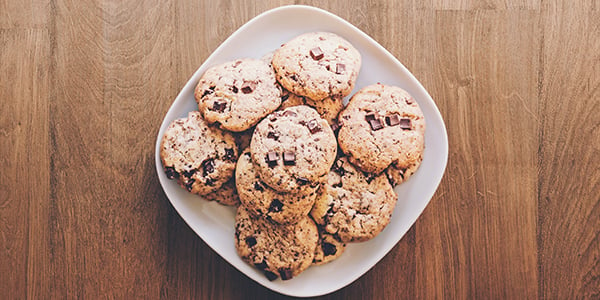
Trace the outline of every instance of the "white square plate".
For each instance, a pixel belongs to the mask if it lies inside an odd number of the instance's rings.
[[[179,94],[167,113],[159,131],[155,151],[156,168],[161,185],[173,206],[192,229],[215,251],[244,274],[266,287],[283,294],[302,297],[317,296],[333,292],[353,282],[376,264],[402,238],[425,208],[439,185],[447,164],[448,148],[447,135],[443,120],[434,102],[426,90],[402,64],[377,42],[348,22],[326,11],[312,7],[292,5],[274,9],[261,14],[243,25],[215,50],[195,73]],[[398,86],[408,91],[418,102],[426,118],[425,151],[421,167],[408,181],[396,187],[399,199],[390,223],[381,234],[367,242],[349,244],[344,254],[338,259],[326,265],[311,267],[297,277],[287,281],[277,280],[270,282],[262,272],[242,261],[237,254],[234,245],[234,209],[203,200],[198,196],[189,193],[165,176],[159,154],[160,141],[164,131],[173,120],[186,116],[188,112],[197,109],[194,97],[194,89],[200,77],[209,67],[232,60],[246,57],[259,58],[296,36],[310,31],[326,31],[335,33],[345,38],[361,52],[363,63],[354,92],[365,86],[378,82]]]

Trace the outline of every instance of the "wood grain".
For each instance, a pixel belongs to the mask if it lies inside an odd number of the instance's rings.
[[[218,1],[0,0],[0,279],[0,296],[11,299],[82,298],[248,299],[287,298],[262,287],[228,264],[193,232],[170,205],[159,184],[154,169],[155,137],[164,115],[184,84],[214,49],[242,24],[270,8],[296,3],[317,6],[341,16],[377,40],[413,72],[434,98],[446,122],[450,144],[449,163],[440,187],[421,217],[403,238],[374,268],[348,286],[321,299],[436,299],[443,298],[520,299],[600,298],[600,37],[600,5],[597,0],[564,2],[534,0],[320,1]]]

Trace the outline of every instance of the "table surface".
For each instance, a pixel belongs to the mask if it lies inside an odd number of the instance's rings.
[[[18,298],[111,298],[228,299],[281,297],[238,272],[196,236],[171,206],[158,181],[154,165],[156,133],[167,110],[186,81],[216,47],[237,28],[261,12],[293,1],[211,1],[203,0],[89,1],[48,0],[24,1],[0,0],[0,275],[0,295]],[[324,298],[367,299],[457,298],[510,299],[600,297],[600,1],[576,1],[509,0],[339,1],[294,1],[327,9],[352,23],[387,48],[422,82],[437,104],[446,123],[450,148],[447,171],[428,207],[406,235],[377,265],[354,283]]]

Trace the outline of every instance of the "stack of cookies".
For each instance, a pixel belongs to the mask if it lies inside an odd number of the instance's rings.
[[[422,112],[413,97],[400,88],[377,83],[360,89],[344,107],[344,98],[353,90],[361,65],[361,54],[347,41],[333,33],[313,32],[298,36],[262,59],[240,59],[209,68],[202,76],[195,90],[195,96],[199,109],[170,124],[161,141],[161,158],[167,177],[175,180],[188,191],[223,204],[238,207],[235,222],[235,246],[242,259],[260,269],[271,280],[293,278],[313,264],[323,264],[335,259],[343,253],[347,243],[367,241],[380,233],[389,222],[398,197],[392,187],[408,179],[419,167],[423,155],[425,122]]]

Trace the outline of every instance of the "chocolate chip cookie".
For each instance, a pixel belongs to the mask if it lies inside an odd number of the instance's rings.
[[[328,197],[324,200],[317,201],[311,213],[316,223],[323,227],[325,231],[337,237],[343,242],[359,242],[366,241],[376,236],[386,227],[390,220],[397,201],[397,197],[385,174],[377,175],[363,173],[348,161],[347,157],[341,157],[336,160],[328,177],[328,181],[326,185]]]
[[[208,123],[219,123],[221,128],[237,132],[246,130],[253,126],[266,115],[277,109],[281,101],[281,92],[276,82],[273,69],[263,61],[254,59],[240,59],[212,67],[203,74],[195,90],[195,98],[199,108]]]
[[[271,114],[258,124],[253,135],[250,148],[253,160],[256,166],[261,179],[272,188],[280,192],[306,194],[313,192],[324,179],[335,159],[337,149],[337,145],[335,137],[331,128],[326,121],[322,119],[315,110],[307,106],[295,106]]]
[[[393,167],[388,170],[388,174],[396,182],[402,182],[400,172],[407,173],[411,166],[417,165],[422,159],[424,147],[425,120],[423,114],[414,98],[404,90],[398,87],[380,84],[375,84],[366,87],[354,94],[346,107],[339,115],[340,128],[338,136],[340,149],[350,157],[350,161],[364,171],[379,174],[392,165]]]
[[[258,218],[249,213],[242,204],[238,209],[235,220],[235,246],[240,257],[245,261],[263,271],[269,280],[274,280],[279,277],[284,280],[289,280],[302,272],[312,264],[318,239],[318,232],[314,221],[308,216],[301,217],[297,223],[290,225],[277,225],[264,218]]]
[[[298,95],[307,97],[316,101],[333,96],[346,96],[353,90],[361,65],[361,54],[349,42],[336,34],[325,32],[311,32],[299,36],[289,41],[276,50],[273,57],[272,65],[277,75],[277,79],[284,88]]]
[[[236,167],[236,175],[237,189],[239,193],[241,202],[254,216],[266,218],[280,224],[287,224],[296,223],[309,213],[315,201],[316,193],[312,193],[304,195],[277,192],[264,183],[256,171],[256,167],[252,161],[249,149],[241,154]]]
[[[166,130],[162,138],[160,151],[160,155],[166,175],[170,179],[176,179],[182,187],[195,194],[204,195],[219,189],[226,182],[232,178],[238,156],[238,150],[233,136],[229,133],[207,124],[198,111],[191,111],[186,118],[181,118],[172,122]]]

